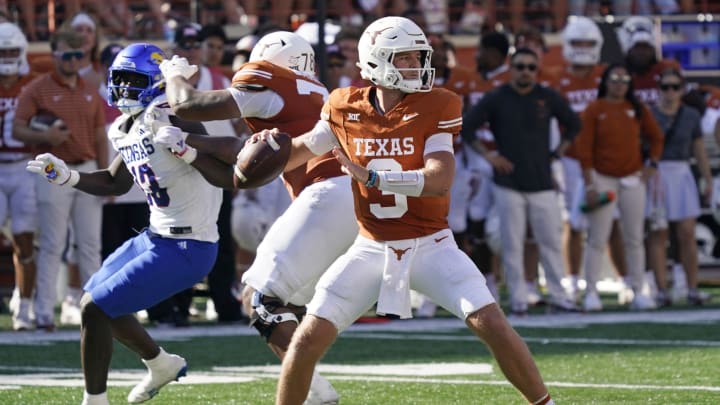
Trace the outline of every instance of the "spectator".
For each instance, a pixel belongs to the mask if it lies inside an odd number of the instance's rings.
[[[688,290],[687,300],[690,305],[702,305],[710,300],[710,294],[698,291],[698,258],[695,234],[696,219],[700,214],[700,202],[698,198],[698,191],[689,163],[691,151],[695,158],[705,186],[702,193],[703,203],[709,203],[711,189],[712,177],[702,138],[700,126],[700,114],[693,108],[683,105],[682,98],[686,82],[682,74],[677,70],[667,70],[659,76],[660,97],[657,104],[651,107],[651,111],[664,133],[664,147],[658,166],[658,174],[650,181],[648,210],[650,225],[650,232],[648,238],[648,256],[650,268],[654,270],[658,293],[656,299],[658,306],[669,306],[673,301],[668,293],[666,273],[667,269],[666,257],[668,237],[668,225],[676,229],[679,257],[686,274]]]
[[[600,63],[600,52],[604,41],[599,28],[592,20],[586,17],[572,17],[563,31],[563,56],[567,66],[556,79],[554,86],[569,102],[574,112],[581,114],[590,102],[597,98],[597,88],[606,66]],[[563,174],[562,188],[567,219],[565,253],[570,276],[568,292],[577,302],[581,297],[579,278],[581,269],[584,238],[587,227],[587,220],[580,208],[578,195],[585,195],[580,164],[576,157],[573,143],[562,158]],[[610,257],[617,272],[624,278],[627,274],[621,230],[618,219],[619,214],[616,209],[610,236]],[[631,298],[627,292],[629,287],[623,282],[623,287],[619,293],[620,303],[624,304]]]
[[[692,0],[681,0],[681,6],[674,0],[634,0],[614,0],[611,2],[612,8],[608,13],[621,16],[636,15],[653,15],[660,14],[664,15],[675,14],[681,12],[686,14],[693,13],[695,8]],[[598,0],[569,0],[569,14],[578,16],[599,14],[600,7],[602,2]]]
[[[59,31],[52,36],[50,43],[56,70],[40,76],[27,85],[21,94],[13,125],[14,138],[29,144],[49,144],[51,152],[64,160],[72,169],[91,171],[107,165],[107,141],[104,114],[97,87],[89,87],[79,75],[81,60],[84,54],[82,37],[71,31]],[[100,199],[71,189],[56,188],[44,179],[38,178],[36,184],[38,207],[39,234],[37,268],[37,288],[35,300],[36,326],[50,331],[54,330],[54,319],[53,308],[56,301],[56,287],[62,252],[67,242],[67,230],[71,224],[79,236],[76,240],[78,265],[82,279],[86,281],[100,267],[102,205]],[[28,127],[29,118],[44,110],[61,118],[45,132],[37,132]]]
[[[27,330],[35,328],[32,321],[33,315],[31,309],[36,277],[36,270],[33,240],[37,225],[37,204],[34,187],[28,185],[32,185],[34,180],[31,174],[23,170],[24,163],[30,155],[30,149],[22,143],[12,138],[10,133],[5,132],[0,147],[0,193],[2,197],[0,205],[0,222],[5,223],[9,217],[12,235],[13,261],[15,276],[15,287],[11,306],[13,330]],[[4,131],[12,131],[12,119],[15,113],[18,99],[23,87],[34,78],[34,74],[22,73],[23,68],[27,68],[27,53],[28,43],[26,37],[16,25],[9,22],[2,22],[0,27],[0,97],[5,100],[0,111]]]
[[[648,108],[636,98],[628,69],[621,65],[615,64],[608,67],[603,74],[598,90],[598,98],[587,106],[583,114],[583,128],[576,141],[576,155],[581,164],[585,186],[584,202],[594,209],[587,214],[589,223],[584,258],[587,286],[583,306],[586,311],[602,311],[596,284],[610,231],[614,208],[619,206],[623,238],[631,286],[635,295],[629,307],[634,310],[647,310],[655,308],[655,304],[650,296],[644,283],[645,257],[643,242],[643,227],[647,180],[654,175],[662,152],[662,133]],[[644,165],[640,144],[644,138],[649,144],[649,161]],[[614,192],[617,198],[600,207],[600,193]]]
[[[577,310],[575,306],[568,298],[560,282],[564,271],[561,250],[560,232],[562,227],[561,214],[551,173],[551,159],[560,157],[579,130],[579,119],[566,102],[556,91],[537,84],[538,59],[534,52],[527,48],[521,48],[511,57],[511,81],[483,97],[464,117],[463,138],[489,161],[494,171],[494,197],[500,218],[504,270],[510,294],[511,313],[521,315],[526,314],[528,302],[522,262],[524,241],[528,222],[532,227],[544,270],[551,299],[550,304],[554,309],[565,311]],[[485,122],[489,122],[498,150],[490,152],[475,138],[475,130]],[[550,150],[550,121],[554,116],[566,130],[561,143],[555,150]],[[518,113],[527,119],[518,121]]]
[[[199,35],[202,41],[203,57],[203,64],[215,75],[226,75],[222,67],[225,50],[225,43],[227,39],[223,26],[211,24],[203,27],[200,32]]]
[[[339,87],[356,86],[363,86],[367,84],[360,76],[360,71],[357,66],[358,60],[358,43],[361,33],[357,28],[351,27],[346,27],[339,32],[335,38],[335,42],[339,47],[346,60],[343,74],[339,82]]]
[[[23,21],[25,34],[30,41],[34,41],[38,40],[36,28],[36,5],[35,0],[25,0],[16,3],[23,3],[18,5]],[[0,0],[0,13],[4,15],[4,20],[1,22],[11,22],[8,4],[11,1],[5,0]]]
[[[462,124],[461,99],[456,95],[444,89],[432,89],[431,50],[420,28],[409,20],[401,17],[386,17],[375,21],[365,31],[358,46],[363,77],[375,82],[376,86],[361,88],[343,88],[335,90],[323,108],[323,118],[314,129],[298,138],[304,142],[294,142],[288,169],[297,166],[311,157],[331,150],[346,172],[352,174],[356,213],[361,231],[350,249],[333,264],[320,280],[316,293],[284,359],[277,391],[277,404],[298,404],[306,398],[316,364],[338,335],[377,301],[378,312],[393,314],[405,318],[410,316],[409,288],[413,288],[441,303],[456,316],[465,320],[469,328],[489,345],[506,376],[532,404],[553,404],[527,348],[504,317],[489,292],[479,271],[455,243],[447,224],[448,194],[453,175],[452,134],[458,134]],[[391,139],[390,144],[405,142],[404,153],[380,159],[377,144],[363,142],[368,148],[356,153],[355,146],[360,139]],[[396,107],[419,114],[413,119],[403,119],[407,114],[394,114]],[[344,118],[358,113],[362,122],[347,125]],[[390,192],[394,205],[379,204]],[[256,136],[268,136],[269,130]]]
[[[327,47],[327,66],[328,68],[327,73],[326,86],[329,92],[339,87],[342,79],[343,70],[346,65],[346,59],[345,57],[337,45],[334,44]]]

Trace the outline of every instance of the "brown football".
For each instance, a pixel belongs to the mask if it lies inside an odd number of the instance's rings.
[[[233,181],[236,188],[246,189],[259,187],[268,183],[274,179],[282,173],[289,158],[291,150],[291,137],[286,133],[280,132],[273,135],[271,141],[264,140],[253,143],[249,143],[245,144],[242,150],[238,153]]]
[[[49,111],[45,110],[39,110],[36,115],[31,118],[28,124],[28,127],[34,130],[39,131],[45,131],[56,122],[59,118],[53,113]]]

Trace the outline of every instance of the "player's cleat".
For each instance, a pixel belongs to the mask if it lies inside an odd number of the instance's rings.
[[[555,300],[551,300],[550,304],[548,308],[548,312],[553,313],[565,313],[578,312],[579,308],[572,300],[565,298],[566,299]]]
[[[18,298],[18,301],[13,310],[12,320],[13,330],[17,331],[30,330],[35,328],[31,315],[30,307],[32,303],[30,299],[24,299]]]
[[[690,289],[687,296],[687,301],[689,305],[701,306],[707,304],[712,300],[712,296],[708,293],[700,291],[696,289]]]
[[[634,295],[635,296],[630,304],[630,310],[635,311],[642,311],[653,310],[657,308],[655,301],[649,296],[644,294],[639,293]]]
[[[187,363],[185,359],[177,355],[167,353],[161,348],[160,353],[156,358],[149,360],[142,360],[148,369],[148,373],[140,383],[134,387],[129,394],[127,399],[129,403],[141,403],[149,400],[159,393],[160,389],[172,381],[176,381],[181,377],[185,377],[187,370]]]
[[[61,306],[60,323],[62,325],[80,325],[82,320],[80,307],[77,301],[76,301],[71,297],[66,297]]]
[[[415,317],[420,318],[430,318],[434,317],[437,309],[437,305],[428,298],[423,296],[422,304],[416,309]]]
[[[583,312],[597,312],[602,311],[603,307],[602,308],[602,303],[597,292],[595,291],[587,291],[583,300]]]
[[[320,375],[317,371],[315,371],[312,379],[309,393],[304,405],[337,405],[339,401],[339,395],[328,380]]]
[[[672,300],[668,294],[667,291],[663,290],[659,290],[657,294],[656,295],[655,300],[657,308],[659,308],[668,307],[672,305]]]

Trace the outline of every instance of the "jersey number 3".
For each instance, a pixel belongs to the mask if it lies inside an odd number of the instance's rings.
[[[402,217],[408,211],[408,205],[407,196],[400,194],[391,192],[383,191],[382,195],[390,195],[394,196],[395,204],[392,206],[384,206],[376,203],[370,204],[370,212],[376,217],[381,219],[396,218]],[[402,171],[402,167],[400,163],[393,159],[387,158],[381,158],[377,159],[373,159],[368,163],[367,168],[379,171]]]

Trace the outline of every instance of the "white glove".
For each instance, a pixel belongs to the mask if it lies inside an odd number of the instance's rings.
[[[69,169],[64,161],[49,153],[45,153],[36,156],[34,160],[29,161],[26,168],[28,171],[44,177],[50,182],[62,186],[68,185],[71,186],[75,186],[79,180],[79,174],[77,171]]]
[[[188,133],[183,131],[179,128],[174,126],[163,126],[156,132],[153,138],[153,142],[157,145],[169,148],[171,152],[184,161],[189,164],[193,162],[197,156],[197,150],[191,146],[187,145],[186,140]]]
[[[161,127],[166,126],[171,126],[172,124],[166,120],[170,117],[168,117],[166,112],[162,108],[158,108],[156,104],[148,107],[145,111],[142,122],[146,130],[150,131],[152,138],[152,134],[156,134]]]
[[[165,59],[160,63],[159,67],[165,79],[168,80],[173,77],[181,76],[188,80],[198,71],[198,67],[195,65],[190,65],[186,58],[175,55],[170,59]]]

